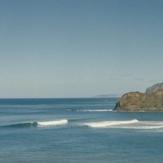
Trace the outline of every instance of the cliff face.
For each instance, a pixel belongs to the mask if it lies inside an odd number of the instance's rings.
[[[155,111],[163,111],[163,84],[157,84],[153,86],[147,89],[148,90],[144,93],[138,92],[132,92],[124,94],[117,103],[115,107],[115,110],[120,111]]]

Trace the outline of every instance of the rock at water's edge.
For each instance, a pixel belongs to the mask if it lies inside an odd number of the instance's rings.
[[[163,83],[159,84],[158,84],[151,86],[153,87],[148,88],[145,93],[137,92],[130,92],[125,94],[120,98],[115,107],[115,110],[120,111],[132,111],[130,112],[139,111],[163,111]]]

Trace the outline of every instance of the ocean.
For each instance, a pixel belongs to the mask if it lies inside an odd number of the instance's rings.
[[[163,113],[142,112],[134,113],[112,111],[118,98],[81,98],[71,99],[0,99],[0,163],[84,163],[148,163],[163,163]]]

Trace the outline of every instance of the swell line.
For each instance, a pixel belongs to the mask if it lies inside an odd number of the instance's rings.
[[[67,119],[59,119],[61,120],[46,121],[40,121],[26,122],[19,123],[7,125],[5,126],[1,126],[4,127],[19,128],[23,128],[36,127],[45,127],[58,126],[65,125],[69,122],[68,121]]]

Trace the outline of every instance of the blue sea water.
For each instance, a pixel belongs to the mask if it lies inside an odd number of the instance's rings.
[[[83,98],[79,99],[0,99],[0,163],[84,163],[82,162],[91,163],[163,163],[163,113],[134,113],[118,112],[112,111],[117,100],[116,98]]]

